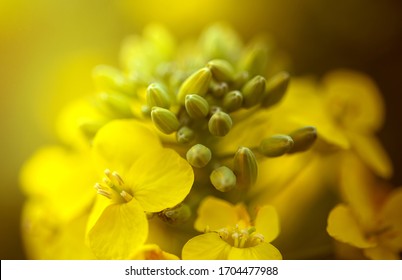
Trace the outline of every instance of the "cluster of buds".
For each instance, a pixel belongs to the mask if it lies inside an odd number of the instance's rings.
[[[258,174],[258,157],[275,157],[307,150],[315,141],[317,133],[314,127],[303,127],[286,135],[275,135],[262,139],[256,139],[253,146],[242,144],[228,154],[221,154],[219,146],[221,140],[228,136],[230,131],[247,116],[262,110],[268,110],[278,104],[286,93],[290,80],[290,74],[284,71],[277,71],[267,76],[269,66],[269,47],[260,41],[253,42],[246,48],[242,48],[238,38],[228,30],[218,25],[209,29],[202,37],[200,50],[194,49],[183,62],[181,50],[177,50],[180,60],[175,58],[172,45],[165,34],[160,30],[152,30],[161,36],[150,36],[143,45],[148,47],[144,57],[138,57],[139,51],[133,53],[136,48],[141,49],[141,43],[136,42],[131,48],[134,57],[127,59],[128,73],[109,67],[101,66],[95,72],[95,82],[101,88],[107,90],[108,94],[102,93],[99,108],[113,118],[137,118],[150,123],[162,134],[161,139],[167,146],[172,147],[184,157],[199,175],[199,179],[205,184],[206,180],[219,192],[228,192],[235,189],[246,191],[255,184]],[[145,68],[140,61],[146,62],[149,67]],[[164,38],[164,42],[158,42],[159,38]]]
[[[188,148],[186,155],[187,160],[195,169],[209,167],[210,171],[210,181],[215,188],[224,193],[237,187],[245,190],[255,183],[258,173],[258,166],[255,152],[267,157],[275,157],[290,153],[303,151],[309,148],[316,138],[316,131],[314,127],[305,127],[286,135],[274,135],[261,141],[258,147],[241,147],[233,153],[233,161],[230,167],[223,164],[219,157],[215,157],[215,145],[221,138],[226,136],[235,124],[231,115],[239,111],[252,109],[263,110],[275,105],[281,100],[286,91],[290,77],[288,73],[284,72],[279,73],[268,80],[259,74],[250,78],[247,71],[236,72],[234,66],[226,60],[220,59],[214,59],[207,62],[205,66],[197,70],[184,80],[175,96],[168,93],[162,84],[153,83],[148,86],[146,95],[147,105],[151,109],[150,114],[153,123],[162,133],[169,134],[176,133],[176,142]],[[177,98],[172,100],[172,96]]]

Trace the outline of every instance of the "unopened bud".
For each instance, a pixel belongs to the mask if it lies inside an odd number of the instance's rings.
[[[212,76],[210,69],[208,67],[204,67],[194,73],[185,80],[182,84],[179,90],[178,95],[178,101],[182,104],[184,104],[186,95],[191,94],[197,94],[201,96],[205,95],[209,87],[209,86]]]
[[[186,222],[191,216],[191,210],[189,206],[183,203],[175,207],[166,209],[159,213],[158,217],[162,219],[162,220],[171,224],[181,224]]]
[[[307,126],[296,130],[289,134],[289,135],[293,140],[294,144],[292,148],[287,152],[289,153],[293,153],[305,151],[309,149],[313,144],[315,141],[317,137],[317,131],[315,127],[309,126]]]
[[[223,108],[228,112],[233,112],[241,108],[241,107],[243,103],[243,96],[241,92],[239,91],[233,90],[235,91],[231,91],[226,94],[225,95],[223,99]]]
[[[235,188],[236,184],[236,177],[232,170],[225,166],[221,166],[212,171],[210,175],[210,180],[213,186],[219,191],[223,192],[227,192]]]
[[[186,126],[182,126],[177,132],[176,137],[178,143],[185,144],[190,142],[195,138],[195,134],[193,130]]]
[[[229,88],[228,84],[225,82],[218,82],[212,81],[211,84],[211,89],[212,93],[214,96],[219,98],[223,96],[228,92]]]
[[[253,152],[249,148],[245,147],[239,148],[234,157],[234,166],[233,170],[237,178],[237,183],[239,187],[243,189],[247,189],[254,185],[257,179],[258,173],[258,166],[257,161]]]
[[[218,110],[218,111],[213,114],[210,119],[208,123],[208,127],[210,132],[213,136],[217,136],[221,137],[226,135],[230,130],[232,126],[233,123],[231,117],[226,113]]]
[[[101,110],[107,114],[120,117],[132,117],[133,114],[131,108],[131,103],[130,99],[126,96],[122,94],[116,92],[112,93],[108,93],[104,92],[99,94],[99,98],[100,102],[99,105]]]
[[[189,163],[194,167],[199,168],[205,167],[209,162],[211,160],[212,154],[209,148],[201,144],[196,144],[190,148],[186,154],[186,158]]]
[[[289,73],[283,71],[277,74],[267,81],[266,88],[263,98],[261,102],[261,106],[266,108],[272,106],[276,104],[282,99],[286,92],[290,80],[290,76]]]
[[[233,80],[234,78],[234,69],[232,65],[227,61],[222,59],[216,59],[212,60],[207,63],[207,67],[209,67],[212,73],[213,78],[217,81],[225,82],[229,82]]]
[[[254,41],[247,49],[240,63],[242,69],[244,69],[249,72],[251,76],[265,74],[268,61],[268,50],[266,42],[265,42],[260,39]]]
[[[260,153],[268,157],[277,157],[283,155],[289,151],[293,146],[294,145],[293,140],[290,136],[286,135],[274,135],[261,141],[259,148]]]
[[[105,65],[97,65],[93,70],[92,74],[95,85],[101,90],[111,90],[120,92],[130,96],[134,94],[135,90],[134,91],[135,86],[134,82],[129,80],[121,71],[113,67]]]
[[[168,109],[170,106],[171,101],[169,96],[165,89],[160,85],[156,83],[153,83],[148,86],[146,95],[147,103],[150,108],[154,107],[154,106]]]
[[[198,95],[194,94],[190,94],[186,96],[185,101],[185,106],[186,110],[190,117],[195,118],[203,118],[207,116],[209,112],[209,105],[207,101],[202,97]]]
[[[243,105],[245,108],[249,108],[258,104],[260,101],[265,91],[266,81],[264,77],[260,76],[255,76],[243,86],[242,91],[244,100]]]
[[[158,129],[162,132],[166,134],[170,134],[178,130],[180,124],[175,114],[169,110],[163,108],[157,107],[153,107],[151,113],[151,117],[153,122]]]

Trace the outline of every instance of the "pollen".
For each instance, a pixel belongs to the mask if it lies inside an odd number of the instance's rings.
[[[221,239],[228,243],[230,245],[237,248],[247,248],[256,246],[262,242],[264,242],[264,236],[261,234],[256,232],[254,227],[240,228],[238,224],[234,227],[230,228],[223,228],[217,231]]]
[[[102,179],[102,183],[96,183],[94,187],[97,191],[97,193],[110,199],[115,199],[119,200],[123,199],[123,201],[128,202],[132,200],[133,196],[126,190],[125,184],[122,178],[119,173],[115,171],[111,172],[109,169],[105,169],[104,174],[106,175]]]

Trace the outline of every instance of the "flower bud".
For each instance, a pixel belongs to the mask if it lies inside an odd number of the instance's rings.
[[[186,95],[191,94],[197,94],[201,96],[205,95],[209,87],[209,86],[212,76],[210,69],[208,67],[204,67],[194,73],[185,80],[182,84],[179,90],[178,95],[178,101],[182,104],[184,104]]]
[[[233,112],[241,108],[241,107],[243,103],[243,97],[242,92],[234,90],[236,91],[231,91],[226,94],[225,95],[223,99],[223,108],[228,112]]]
[[[249,108],[254,106],[258,104],[260,101],[265,91],[266,81],[264,77],[260,76],[256,76],[250,80],[243,86],[242,91],[244,100],[243,105],[245,108]]]
[[[225,166],[221,166],[212,171],[210,175],[210,180],[213,186],[219,191],[223,192],[227,192],[235,188],[236,184],[236,177],[232,170]]]
[[[265,93],[263,97],[261,102],[261,106],[266,108],[272,106],[276,104],[282,99],[285,94],[290,80],[290,76],[289,73],[283,71],[277,74],[267,81]]]
[[[207,63],[207,67],[211,70],[213,78],[217,81],[225,82],[229,82],[233,80],[234,78],[234,69],[232,65],[227,61],[222,59],[215,59],[213,60],[212,60]]]
[[[244,69],[249,72],[251,76],[260,75],[265,74],[268,60],[268,49],[265,42],[261,40],[256,40],[249,46],[242,59],[240,63],[241,69]]]
[[[185,144],[190,142],[195,138],[195,134],[193,130],[186,126],[182,126],[177,132],[176,137],[178,143]]]
[[[99,94],[99,99],[100,103],[99,104],[100,110],[107,114],[114,116],[127,118],[125,117],[132,117],[133,115],[131,108],[130,99],[126,96],[122,94],[116,92],[112,93],[108,93],[104,92]]]
[[[207,101],[202,97],[198,95],[194,94],[190,94],[185,97],[185,106],[186,110],[190,117],[195,118],[203,118],[207,116],[209,112],[209,105]]]
[[[156,83],[152,83],[148,86],[146,95],[147,103],[150,108],[154,107],[154,106],[168,109],[170,106],[171,101],[169,96],[165,89],[160,85]]]
[[[255,184],[258,174],[258,166],[257,161],[253,152],[249,148],[245,147],[239,148],[234,157],[234,166],[233,170],[237,178],[237,183],[239,187],[243,189],[247,189]]]
[[[231,128],[233,123],[231,118],[228,114],[218,110],[218,111],[213,114],[210,119],[208,123],[208,127],[210,132],[213,136],[224,136],[229,132]]]
[[[229,88],[228,84],[225,82],[218,82],[212,81],[211,84],[211,89],[212,93],[214,96],[219,98],[223,96],[228,92]]]
[[[315,141],[317,137],[317,131],[315,127],[309,126],[307,126],[296,130],[289,134],[289,135],[293,140],[294,144],[292,148],[287,152],[289,153],[293,153],[305,151],[309,149],[313,144]]]
[[[158,216],[164,221],[169,223],[170,224],[181,224],[187,221],[191,216],[191,211],[190,207],[186,204],[181,204],[175,207],[166,209],[159,213]]]
[[[293,140],[290,136],[284,135],[274,135],[270,137],[262,140],[260,144],[259,149],[260,153],[268,157],[277,157],[283,155],[289,151],[293,146],[294,145]]]
[[[93,79],[96,86],[101,90],[111,90],[120,92],[125,94],[131,96],[135,93],[135,86],[134,82],[129,80],[121,71],[113,67],[105,65],[99,65],[94,68],[92,73]]]
[[[189,149],[186,154],[186,158],[189,163],[194,167],[199,168],[205,167],[209,162],[211,160],[212,154],[209,148],[201,144],[196,144]]]
[[[163,108],[157,107],[153,107],[151,113],[151,118],[156,127],[162,132],[166,134],[170,134],[178,130],[180,124],[175,114],[169,110]]]

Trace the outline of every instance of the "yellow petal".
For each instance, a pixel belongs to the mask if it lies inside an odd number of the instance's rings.
[[[95,194],[91,186],[96,178],[96,174],[86,153],[81,154],[69,152],[61,147],[57,146],[49,146],[38,150],[24,165],[21,172],[21,185],[25,194],[33,198],[38,199],[49,206],[54,212],[58,214],[58,219],[67,220],[73,218],[84,209],[91,204]]]
[[[353,210],[356,218],[360,224],[367,228],[371,228],[375,227],[376,217],[377,215],[374,200],[376,196],[375,191],[376,186],[374,176],[366,166],[355,154],[349,153],[345,153],[342,158],[341,164],[340,183],[341,190],[343,197],[343,201],[350,206]]]
[[[135,199],[132,199],[129,203],[115,204],[111,204],[105,208],[92,228],[88,231],[88,243],[94,254],[100,259],[126,259],[135,254],[135,253],[144,243],[147,238],[148,232],[148,222],[143,210]]]
[[[286,133],[304,126],[314,126],[317,130],[318,136],[327,142],[337,146],[343,149],[349,148],[349,142],[344,133],[335,123],[331,115],[329,115],[325,107],[323,98],[319,88],[313,79],[306,77],[306,78],[293,79],[286,94],[280,105],[272,109],[272,113],[273,115],[271,119],[272,125],[275,126],[279,133]],[[284,128],[289,131],[283,131]]]
[[[170,149],[158,149],[149,152],[136,160],[124,177],[126,184],[131,190],[134,197],[145,211],[156,212],[175,206],[184,200],[191,188],[194,180],[193,170],[186,160],[182,158],[174,151]]]
[[[398,260],[400,259],[399,252],[390,250],[390,249],[383,246],[375,246],[377,247],[365,249],[364,251],[364,255],[369,258],[375,260]]]
[[[195,229],[202,232],[207,228],[210,230],[217,230],[226,227],[230,227],[238,223],[239,217],[237,212],[235,206],[224,200],[209,196],[204,199],[201,203],[198,209],[197,213],[198,215],[194,225]]]
[[[108,168],[113,171],[117,170],[122,173],[130,167],[134,159],[153,150],[161,147],[160,141],[155,133],[148,127],[139,121],[133,120],[116,120],[110,122],[99,130],[93,141],[93,151],[94,161],[102,173],[104,169]]]
[[[384,178],[390,178],[393,173],[393,169],[391,161],[388,155],[380,142],[376,139],[374,135],[364,135],[366,134],[352,132],[348,132],[348,136],[352,145],[354,149],[362,160],[372,169],[374,173]]]
[[[338,70],[327,74],[323,80],[324,89],[329,107],[329,111],[336,117],[340,117],[343,125],[353,130],[357,129],[361,131],[375,131],[381,127],[384,120],[384,104],[379,91],[377,87],[370,78],[362,73],[352,71]]]
[[[232,248],[228,256],[229,261],[230,260],[282,260],[282,256],[278,249],[276,248],[272,245],[268,243],[264,242],[263,242],[258,245],[253,247],[243,248]]]
[[[402,251],[402,189],[400,186],[390,194],[388,199],[381,212],[381,217],[383,218],[383,222],[385,227],[389,227],[390,229],[389,234],[385,233],[383,237],[382,235],[380,239],[390,247],[394,249]]]
[[[368,248],[373,247],[377,244],[373,241],[371,242],[365,238],[364,233],[354,218],[353,212],[345,205],[339,204],[331,211],[328,218],[328,223],[327,230],[328,234],[337,240],[342,242],[347,243],[359,248]]]
[[[80,150],[88,150],[90,146],[90,141],[86,136],[81,129],[82,125],[90,124],[94,125],[96,124],[100,127],[108,121],[105,117],[100,114],[98,110],[97,111],[94,105],[93,107],[90,101],[85,99],[80,99],[70,104],[63,109],[59,115],[56,126],[57,131],[58,135],[63,142],[64,143],[72,146]]]
[[[182,260],[223,260],[227,259],[231,246],[221,239],[217,233],[207,233],[195,237],[191,239],[184,245],[182,253]]]
[[[179,260],[179,258],[175,255],[166,252],[161,249],[158,245],[154,244],[144,244],[135,255],[132,259],[143,260]]]
[[[275,208],[274,207],[269,205],[265,205],[259,209],[254,223],[257,232],[262,234],[264,237],[264,241],[269,243],[275,239],[279,234],[280,230],[279,222],[279,218]]]
[[[57,260],[55,259],[66,260],[96,259],[89,248],[85,245],[85,226],[87,221],[88,215],[83,213],[67,221],[63,221],[58,218],[58,213],[51,207],[43,203],[36,200],[28,200],[24,205],[22,213],[21,231],[26,253],[28,259]]]

